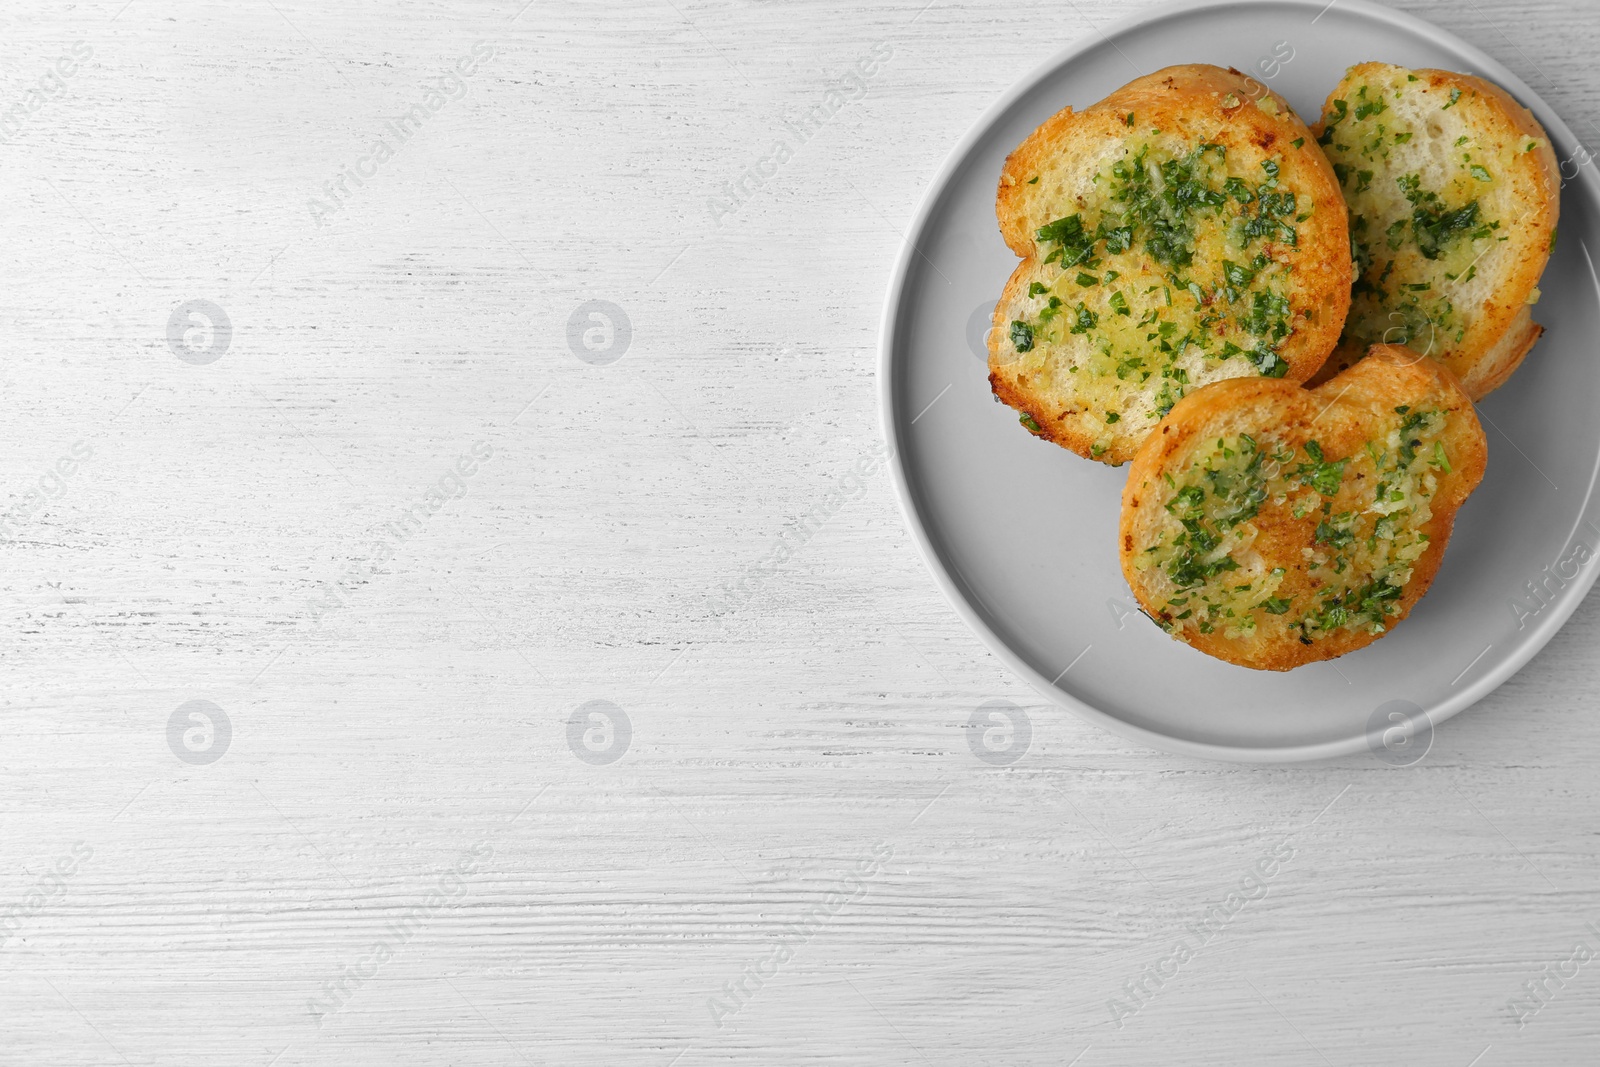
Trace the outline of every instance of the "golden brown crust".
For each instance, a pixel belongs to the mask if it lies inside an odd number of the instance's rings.
[[[1356,340],[1347,336],[1341,338],[1333,352],[1319,369],[1305,384],[1312,388],[1318,387],[1354,366],[1366,354],[1366,347]]]
[[[1532,321],[1532,308],[1525,305],[1505,334],[1469,370],[1469,377],[1463,380],[1463,386],[1476,401],[1504,384],[1518,367],[1544,332],[1544,327]]]
[[[1405,83],[1406,91],[1433,95],[1442,105],[1458,92],[1453,119],[1471,127],[1479,144],[1493,151],[1531,140],[1538,143],[1533,150],[1512,152],[1504,176],[1510,184],[1506,205],[1516,212],[1498,234],[1510,236],[1504,265],[1484,285],[1470,289],[1470,323],[1458,341],[1449,330],[1411,338],[1409,343],[1452,369],[1474,400],[1481,399],[1507,380],[1543,332],[1532,320],[1529,305],[1546,265],[1559,219],[1560,166],[1549,138],[1539,121],[1504,89],[1480,77],[1436,69],[1409,70],[1377,62],[1354,65],[1330,94],[1314,131],[1321,139],[1336,100],[1351,98],[1356,87],[1408,75],[1419,80]],[[1409,145],[1411,152],[1396,152],[1395,165],[1377,176],[1376,182],[1392,181],[1396,173],[1423,171],[1429,166],[1429,153],[1449,155],[1454,149],[1453,137],[1444,136],[1427,146],[1420,137]],[[1356,360],[1367,343],[1378,341],[1377,330],[1365,330],[1362,336],[1348,336],[1313,383],[1326,380]],[[1358,330],[1360,317],[1353,308],[1348,328]]]
[[[1002,169],[997,195],[996,212],[1002,237],[1012,252],[1020,258],[1029,258],[1035,251],[1034,233],[1040,222],[1030,222],[1026,208],[1030,189],[1027,179],[1048,169],[1058,147],[1073,135],[1079,124],[1079,115],[1069,106],[1064,108],[1041,124],[1016,148],[1009,154]],[[1091,113],[1107,102],[1103,101],[1086,110]],[[1116,98],[1116,92],[1107,101]]]
[[[1396,406],[1444,410],[1447,418],[1441,439],[1451,460],[1450,472],[1439,471],[1429,519],[1417,527],[1430,538],[1428,547],[1416,561],[1388,628],[1403,620],[1429,587],[1441,563],[1458,509],[1481,480],[1487,461],[1486,443],[1470,398],[1450,371],[1402,347],[1378,345],[1353,368],[1324,385],[1310,390],[1274,380],[1230,380],[1204,387],[1179,402],[1135,457],[1124,492],[1119,534],[1119,552],[1123,573],[1145,612],[1155,619],[1171,611],[1158,574],[1137,564],[1141,553],[1165,517],[1166,475],[1180,471],[1194,449],[1217,437],[1241,433],[1270,434],[1298,449],[1315,438],[1330,458],[1348,456],[1364,448],[1374,425],[1392,419]],[[1208,655],[1249,668],[1279,671],[1347,654],[1379,639],[1366,628],[1336,630],[1303,644],[1289,615],[1265,616],[1252,634],[1241,637],[1183,627],[1174,636]],[[1259,530],[1251,548],[1271,564],[1285,569],[1280,596],[1314,598],[1318,580],[1309,574],[1304,552],[1313,545],[1318,514],[1295,518],[1288,504],[1270,499],[1250,523]]]
[[[1346,214],[1335,176],[1308,129],[1281,98],[1238,72],[1205,65],[1177,66],[1137,79],[1080,113],[1067,108],[1045,121],[1009,155],[1000,177],[996,208],[1002,236],[1022,261],[1009,280],[996,309],[989,337],[991,384],[996,397],[1034,420],[1041,436],[1086,457],[1117,465],[1130,459],[1159,416],[1152,403],[1111,427],[1084,397],[1078,380],[1067,375],[1059,361],[1043,368],[1025,367],[1008,334],[1007,323],[1019,317],[1032,281],[1053,282],[1060,270],[1044,263],[1035,234],[1039,227],[1068,213],[1095,208],[1090,179],[1126,151],[1131,138],[1156,130],[1185,144],[1223,144],[1230,162],[1260,177],[1262,160],[1275,160],[1283,188],[1294,192],[1299,206],[1297,243],[1270,246],[1273,260],[1288,266],[1291,332],[1277,353],[1287,365],[1286,382],[1303,382],[1322,365],[1341,332],[1351,284]],[[1249,363],[1237,358],[1208,362],[1204,381],[1255,373]],[[1127,125],[1128,115],[1137,115],[1137,131]],[[1145,260],[1152,274],[1164,270]]]

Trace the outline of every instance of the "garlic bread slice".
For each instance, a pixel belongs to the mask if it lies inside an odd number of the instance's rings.
[[[1450,367],[1475,401],[1505,382],[1543,331],[1533,320],[1539,281],[1553,246],[1558,219],[1560,178],[1555,153],[1541,124],[1505,91],[1481,78],[1446,71],[1367,63],[1352,67],[1329,97],[1317,132],[1349,205],[1356,283],[1340,349],[1321,376],[1332,377],[1376,343],[1404,344]]]
[[[1154,426],[1187,392],[1211,382],[1234,377],[1269,377],[1295,383],[1309,379],[1331,351],[1343,326],[1351,279],[1346,210],[1332,171],[1310,132],[1284,101],[1235,71],[1197,65],[1172,67],[1138,79],[1080,113],[1067,108],[1046,121],[1009,156],[1000,178],[996,209],[1004,240],[1021,259],[998,304],[989,336],[990,382],[996,396],[1019,412],[1024,427],[1079,454],[1115,465],[1128,461]]]
[[[1343,655],[1374,642],[1404,618],[1429,587],[1442,559],[1457,511],[1483,477],[1486,443],[1471,400],[1448,369],[1405,348],[1379,345],[1347,372],[1312,390],[1279,380],[1227,380],[1195,391],[1178,403],[1134,459],[1123,497],[1119,547],[1123,573],[1146,614],[1179,640],[1223,661],[1257,669],[1282,670]]]

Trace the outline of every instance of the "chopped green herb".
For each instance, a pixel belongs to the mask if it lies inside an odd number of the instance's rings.
[[[1349,529],[1324,521],[1317,525],[1314,536],[1315,542],[1336,549],[1341,549],[1349,546],[1355,541],[1355,536]]]
[[[1301,483],[1312,488],[1323,496],[1332,497],[1337,493],[1343,478],[1345,460],[1331,462],[1326,460],[1319,442],[1310,439],[1304,447],[1310,462],[1303,463],[1290,473],[1297,477]]]
[[[1224,193],[1241,203],[1248,203],[1254,199],[1255,195],[1244,181],[1237,177],[1230,177],[1224,184]]]
[[[1445,210],[1438,194],[1421,188],[1420,176],[1416,173],[1397,178],[1398,184],[1414,208],[1411,221],[1413,235],[1423,256],[1430,260],[1438,260],[1445,249],[1462,235],[1480,229],[1480,205],[1476,200],[1454,210]]]
[[[1252,361],[1256,366],[1261,376],[1269,378],[1282,378],[1286,375],[1288,368],[1288,363],[1275,352],[1258,346],[1249,353]]]
[[[1406,228],[1409,220],[1401,219],[1391,225],[1386,232],[1387,243],[1390,250],[1398,250],[1402,245]]]
[[[1073,215],[1050,222],[1038,229],[1035,236],[1041,245],[1053,243],[1059,245],[1046,256],[1045,262],[1059,261],[1063,270],[1075,266],[1089,258],[1096,240],[1095,235],[1085,232],[1081,216]]]
[[[1076,334],[1086,333],[1098,324],[1098,315],[1087,308],[1085,304],[1081,302],[1077,306],[1075,316],[1069,329],[1069,333]]]

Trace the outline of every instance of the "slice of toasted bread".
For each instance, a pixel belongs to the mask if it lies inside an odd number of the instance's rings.
[[[1471,401],[1449,370],[1403,347],[1379,345],[1347,372],[1311,391],[1279,380],[1231,380],[1207,386],[1182,399],[1138,453],[1124,492],[1119,544],[1123,573],[1146,613],[1176,638],[1226,662],[1263,670],[1282,670],[1346,654],[1372,643],[1407,615],[1430,585],[1443,557],[1456,513],[1485,472],[1486,444]]]
[[[1504,383],[1542,333],[1530,310],[1538,298],[1537,284],[1551,252],[1558,219],[1560,177],[1555,153],[1542,126],[1504,90],[1480,78],[1444,71],[1368,63],[1352,67],[1329,97],[1317,132],[1348,200],[1357,281],[1340,348],[1315,382],[1341,372],[1375,343],[1404,344],[1449,366],[1475,400]]]
[[[1173,67],[1138,79],[1078,114],[1067,108],[1044,123],[1009,156],[1000,178],[996,209],[1003,237],[1021,259],[996,308],[989,344],[991,385],[996,396],[1017,410],[1028,430],[1083,455],[1116,465],[1129,460],[1159,419],[1189,390],[1223,378],[1268,376],[1301,383],[1313,374],[1334,347],[1348,306],[1351,275],[1345,207],[1330,167],[1310,132],[1282,99],[1235,71],[1198,65]]]

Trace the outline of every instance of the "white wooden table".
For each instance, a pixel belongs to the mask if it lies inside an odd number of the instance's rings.
[[[875,340],[883,286],[913,208],[949,147],[1009,84],[1050,54],[1138,3],[778,3],[471,0],[11,3],[0,14],[3,367],[4,752],[0,781],[0,1063],[21,1065],[672,1064],[1122,1064],[1593,1064],[1600,1051],[1600,837],[1596,833],[1600,608],[1592,599],[1541,656],[1493,697],[1440,730],[1426,759],[1404,768],[1368,758],[1286,769],[1221,766],[1144,751],[1045,705],[986,652],[941,598],[902,526],[876,447]],[[1600,114],[1600,10],[1593,1],[1444,0],[1406,4],[1504,60],[1587,138]],[[996,698],[1022,705],[1032,729],[1027,753],[1009,764],[976,758],[969,716]],[[820,505],[833,513],[819,532],[768,569],[787,524]],[[835,115],[803,127],[842,84]]]

